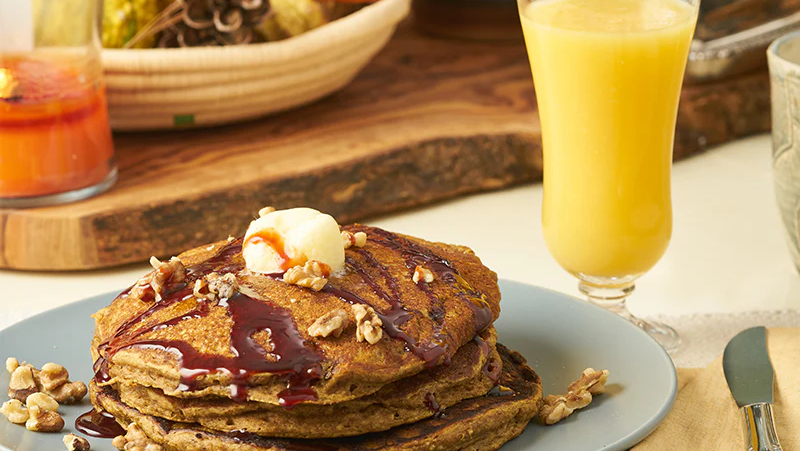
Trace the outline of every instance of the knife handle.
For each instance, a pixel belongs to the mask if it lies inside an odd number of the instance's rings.
[[[741,408],[744,420],[745,437],[748,451],[782,451],[778,438],[776,433],[771,404],[765,403],[758,403],[745,406]]]

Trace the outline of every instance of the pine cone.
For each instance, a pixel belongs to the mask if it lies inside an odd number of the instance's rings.
[[[258,41],[259,35],[253,31],[262,24],[270,12],[269,0],[174,0],[181,5],[180,20],[163,32],[158,47],[185,47],[246,44]]]

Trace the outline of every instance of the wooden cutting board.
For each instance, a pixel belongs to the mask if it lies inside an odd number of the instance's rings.
[[[268,118],[213,129],[115,135],[120,174],[118,183],[108,193],[82,202],[55,207],[0,211],[0,267],[36,270],[70,270],[96,268],[146,260],[150,255],[168,256],[202,244],[242,234],[258,210],[267,204],[277,207],[310,206],[332,214],[342,223],[480,191],[492,190],[540,180],[542,167],[541,138],[529,68],[523,42],[512,44],[482,44],[427,38],[404,24],[388,47],[347,88],[313,105]],[[769,129],[768,75],[764,72],[712,84],[685,86],[680,108],[674,157],[681,158],[720,143]]]

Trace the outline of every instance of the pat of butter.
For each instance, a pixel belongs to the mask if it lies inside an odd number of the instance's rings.
[[[295,209],[272,211],[251,222],[245,235],[243,249],[243,255],[248,269],[256,273],[269,274],[285,273],[291,267],[304,265],[307,261],[315,260],[329,265],[333,271],[344,270],[344,252],[339,225],[333,217],[310,208],[293,208]]]

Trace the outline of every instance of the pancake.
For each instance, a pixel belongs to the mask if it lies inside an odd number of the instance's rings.
[[[351,232],[365,232],[368,237],[366,247],[346,250],[346,272],[332,275],[325,289],[319,292],[285,283],[278,278],[251,273],[244,268],[240,240],[199,247],[178,256],[186,269],[186,281],[166,284],[161,300],[155,300],[153,294],[135,295],[135,291],[121,293],[110,306],[98,312],[92,348],[99,385],[138,385],[162,390],[166,396],[182,398],[220,397],[276,405],[341,403],[377,392],[381,387],[451,360],[457,351],[498,318],[500,297],[496,274],[488,268],[467,248],[406,237],[371,227],[356,225],[343,228]],[[310,337],[308,327],[319,317],[335,309],[349,309],[354,302],[373,306],[383,321],[384,337],[374,345],[356,341],[353,325],[337,338]],[[191,290],[194,280],[212,272],[235,274],[240,292],[222,304],[195,299]],[[435,273],[434,282],[418,284],[411,279],[416,265],[423,265]]]
[[[135,422],[151,440],[165,447],[166,451],[318,451],[415,451],[425,449],[441,451],[485,451],[497,449],[504,443],[520,434],[539,408],[542,401],[541,381],[534,371],[526,365],[522,356],[498,344],[497,348],[504,364],[499,383],[510,390],[498,390],[498,395],[488,395],[465,400],[447,409],[444,414],[381,433],[349,438],[312,440],[267,438],[241,431],[227,434],[211,431],[196,424],[174,422],[143,414],[121,402],[116,392],[111,387],[99,388],[93,395],[93,403],[112,414],[123,427]]]
[[[387,385],[375,393],[346,402],[329,405],[300,404],[290,410],[269,404],[251,402],[237,403],[225,398],[213,397],[188,399],[168,397],[160,390],[133,384],[120,384],[114,386],[122,402],[144,414],[179,422],[197,423],[206,428],[224,432],[244,430],[263,436],[302,438],[317,438],[350,436],[382,431],[433,416],[441,409],[449,407],[465,399],[484,395],[494,386],[500,376],[501,362],[495,347],[496,339],[495,328],[491,327],[481,334],[484,339],[476,339],[460,348],[448,366],[439,366]],[[434,402],[439,406],[433,409]]]

